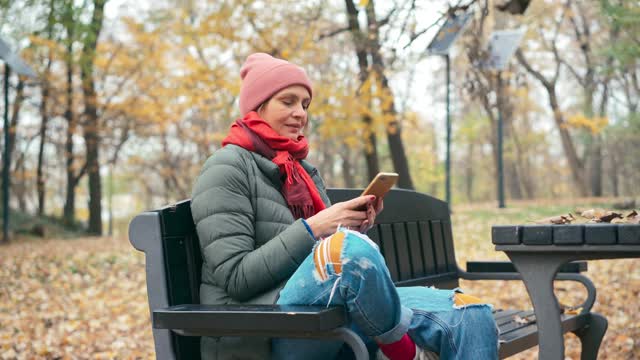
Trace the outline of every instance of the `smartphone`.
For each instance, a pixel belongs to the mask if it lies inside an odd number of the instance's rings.
[[[399,176],[397,173],[392,173],[382,172],[377,174],[375,178],[371,181],[367,187],[361,195],[361,196],[370,195],[375,195],[377,199],[382,197],[395,185],[397,181]]]

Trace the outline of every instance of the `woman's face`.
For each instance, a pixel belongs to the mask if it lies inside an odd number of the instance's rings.
[[[310,103],[311,99],[309,92],[305,87],[298,85],[293,85],[278,92],[274,95],[263,105],[258,109],[258,113],[262,119],[266,121],[278,134],[296,141],[303,131],[307,123],[307,109]]]

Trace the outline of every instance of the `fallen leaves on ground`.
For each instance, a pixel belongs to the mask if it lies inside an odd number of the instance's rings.
[[[126,240],[115,240],[107,238],[88,238],[75,240],[28,241],[0,247],[2,254],[0,261],[0,359],[148,359],[154,357],[153,345],[146,292],[143,256],[132,249]]]

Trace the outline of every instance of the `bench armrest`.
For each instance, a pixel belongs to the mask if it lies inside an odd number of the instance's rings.
[[[330,331],[346,325],[346,319],[344,307],[304,306],[274,305],[217,305],[186,304],[153,310],[153,327],[157,329],[169,329],[181,334],[191,336],[243,336],[258,335],[275,337],[299,333],[320,333]]]
[[[470,280],[522,280],[522,276],[516,270],[512,263],[507,261],[472,261],[467,263],[467,271],[459,269],[458,274],[461,279]],[[596,290],[595,286],[590,279],[579,273],[587,270],[587,261],[575,261],[562,265],[555,277],[555,280],[568,281],[575,281],[581,283],[587,291],[587,297],[583,303],[576,307],[581,307],[585,313],[591,310],[596,298]]]
[[[215,305],[186,304],[153,310],[153,327],[157,329],[167,329],[184,336],[260,336],[274,338],[282,337],[295,338],[337,339],[346,343],[350,346],[357,360],[364,360],[369,359],[369,354],[363,341],[355,332],[347,327],[347,320],[345,309],[341,306],[326,307],[322,306],[262,305]]]
[[[469,261],[467,264],[467,272],[472,273],[501,273],[518,272],[510,261]],[[588,268],[587,261],[574,261],[560,266],[559,273],[578,273],[586,271]]]

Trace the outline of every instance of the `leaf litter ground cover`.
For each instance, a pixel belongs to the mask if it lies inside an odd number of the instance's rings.
[[[86,238],[76,239],[15,242],[0,249],[0,359],[153,359],[154,351],[146,293],[143,255],[134,250],[125,238]],[[640,317],[637,300],[640,296],[640,262],[632,259],[590,261],[588,275],[594,282],[598,290],[597,300],[593,310],[607,316],[609,327],[600,351],[600,359],[640,359]],[[454,208],[453,222],[458,262],[464,268],[467,260],[507,260],[506,256],[493,250],[490,237],[490,227],[494,224],[517,224],[532,219],[539,219],[563,213],[576,212],[572,206],[552,205],[511,205],[508,209],[498,210],[489,206],[479,207]],[[524,286],[518,281],[462,281],[462,288],[468,293],[480,297],[502,309],[516,308],[531,309]],[[556,293],[561,303],[568,307],[581,303],[586,295],[581,286],[565,281],[556,284]],[[568,335],[565,342],[567,359],[579,359],[579,341],[572,335]],[[537,359],[537,348],[515,356],[511,359]],[[582,208],[598,208],[595,204]]]

